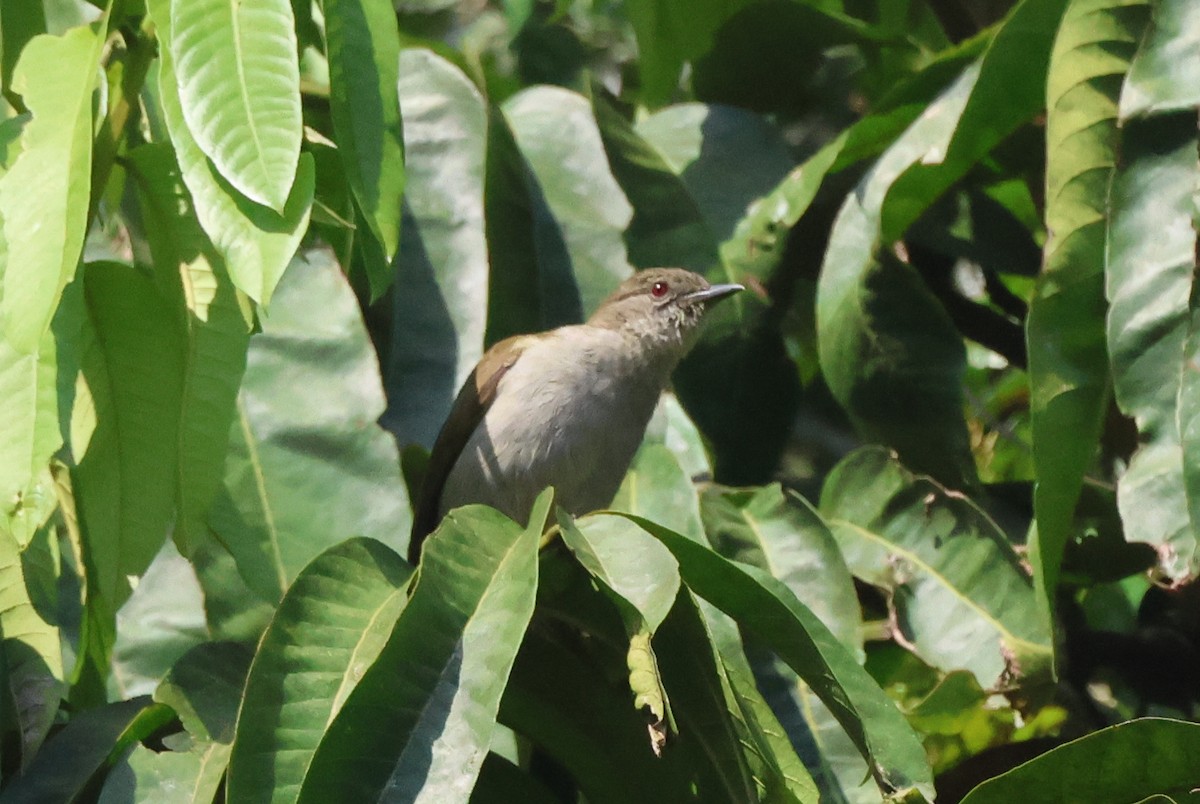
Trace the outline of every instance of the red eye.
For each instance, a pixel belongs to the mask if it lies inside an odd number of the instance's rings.
[[[666,295],[669,289],[668,283],[661,281],[655,282],[651,288],[651,295],[656,298],[661,298]]]

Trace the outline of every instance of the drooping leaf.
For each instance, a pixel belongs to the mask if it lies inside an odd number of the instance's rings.
[[[502,109],[520,150],[540,184],[547,205],[562,233],[571,260],[585,312],[590,314],[609,293],[631,273],[622,236],[632,217],[632,208],[609,169],[596,121],[586,98],[562,88],[543,86],[526,89],[504,102]]]
[[[175,82],[182,108],[182,114],[199,150],[213,162],[220,175],[247,198],[285,215],[297,174],[302,128],[296,39],[292,9],[288,0],[250,0],[236,3],[229,0],[171,0],[169,49],[173,70],[162,73]],[[178,140],[178,128],[172,125],[172,138]]]
[[[92,98],[101,51],[105,39],[103,22],[97,32],[83,25],[62,36],[38,35],[25,46],[11,84],[35,116],[23,129],[21,154],[0,180],[0,218],[5,245],[0,323],[8,346],[22,353],[34,352],[50,324],[64,287],[73,279],[81,255],[87,222],[92,146]]]
[[[226,642],[213,642],[197,646],[179,659],[155,692],[154,701],[170,707],[184,724],[187,739],[175,735],[164,741],[171,750],[157,752],[138,744],[126,761],[111,772],[100,795],[101,804],[135,801],[169,800],[181,804],[209,804],[220,788],[229,756],[237,710],[251,657],[245,646]]]
[[[469,506],[451,513],[425,544],[417,585],[385,646],[330,725],[311,764],[298,800],[305,802],[347,797],[358,800],[386,796],[411,801],[442,801],[465,796],[477,775],[492,737],[501,696],[533,610],[537,581],[537,546],[553,497],[545,492],[535,504],[529,527],[523,529],[490,508]]]
[[[1071,0],[1057,33],[1047,80],[1047,148],[1045,221],[1049,234],[1041,273],[1030,307],[1026,327],[1029,350],[1030,405],[1036,484],[1034,498],[1036,533],[1030,538],[1030,557],[1047,623],[1052,612],[1063,549],[1071,533],[1073,515],[1084,475],[1093,460],[1107,402],[1109,381],[1104,334],[1104,248],[1107,226],[1107,191],[1116,157],[1117,133],[1116,118],[1118,89],[1150,12],[1147,4],[1138,0]]]
[[[817,289],[817,329],[821,370],[834,396],[867,439],[883,442],[897,450],[906,463],[956,486],[969,482],[974,473],[966,426],[962,414],[965,349],[949,318],[913,269],[891,254],[879,236],[883,202],[893,182],[927,153],[944,153],[976,83],[978,66],[966,70],[908,129],[875,164],[842,206],[830,237]]]
[[[832,711],[862,753],[880,789],[887,794],[914,789],[928,798],[932,797],[931,774],[922,747],[897,708],[820,621],[782,583],[754,568],[732,563],[703,546],[641,518],[631,517],[637,524],[662,541],[678,560],[684,583],[755,634],[808,683]]]
[[[177,477],[179,510],[173,537],[187,555],[206,534],[205,518],[220,483],[238,389],[244,369],[252,319],[232,284],[223,261],[197,223],[191,200],[169,148],[154,143],[135,149],[128,157],[137,186],[159,283],[175,299],[183,319],[186,345]]]
[[[1078,800],[1147,801],[1163,795],[1173,801],[1186,800],[1195,789],[1195,769],[1200,763],[1200,725],[1161,718],[1141,718],[1094,732],[1050,751],[1006,773],[983,782],[963,799],[964,804],[999,804],[1020,800],[1029,804],[1048,804],[1069,798]]]
[[[339,150],[351,188],[373,237],[380,243],[385,260],[390,261],[399,246],[402,197],[405,183],[405,158],[400,106],[396,90],[400,75],[408,72],[400,63],[400,44],[393,5],[387,0],[323,0],[330,81],[330,110]]]
[[[328,250],[311,250],[291,265],[260,334],[252,338],[225,465],[225,485],[210,514],[209,527],[237,560],[237,570],[259,599],[273,605],[302,568],[324,549],[352,536],[369,536],[401,550],[406,542],[410,518],[394,440],[375,421],[385,406],[376,361],[354,295]]]
[[[1177,583],[1200,574],[1200,551],[1197,540],[1200,513],[1194,510],[1197,498],[1187,490],[1189,477],[1196,473],[1186,455],[1180,428],[1198,415],[1193,401],[1182,391],[1189,375],[1195,373],[1194,354],[1184,349],[1193,312],[1189,301],[1196,267],[1196,237],[1193,196],[1200,180],[1195,112],[1157,116],[1130,121],[1124,126],[1121,164],[1114,176],[1110,192],[1106,255],[1107,335],[1115,397],[1120,409],[1136,421],[1141,444],[1118,483],[1117,498],[1126,539],[1156,545],[1162,570]]]
[[[4,801],[16,804],[39,804],[52,801],[72,801],[83,791],[95,774],[120,755],[130,746],[169,722],[173,715],[170,707],[153,703],[147,695],[80,713],[63,729],[45,744],[27,771],[4,789]]]
[[[236,801],[269,801],[298,794],[321,738],[362,674],[373,664],[406,602],[406,584],[412,571],[397,554],[374,540],[352,539],[330,548],[307,565],[286,593],[255,655],[241,705],[227,789]]]
[[[311,156],[298,155],[289,171],[285,197],[276,210],[248,198],[218,168],[197,142],[185,118],[185,109],[175,77],[172,42],[173,3],[168,0],[148,0],[148,9],[157,26],[159,40],[166,45],[160,48],[158,91],[163,117],[176,153],[183,179],[191,195],[196,215],[203,229],[226,262],[226,267],[236,287],[261,304],[267,305],[284,270],[295,253],[309,220],[315,184],[315,169]],[[265,0],[271,5],[279,0]]]
[[[930,479],[913,475],[883,449],[867,447],[850,454],[830,473],[821,496],[821,512],[831,527],[849,567],[856,576],[889,592],[903,642],[911,644],[922,659],[943,670],[969,669],[984,688],[995,688],[1002,676],[1010,683],[1045,683],[1052,642],[1038,611],[1033,583],[1003,533],[984,512],[963,495],[950,492]]]
[[[408,179],[405,202],[405,227],[397,260],[391,336],[385,374],[389,405],[382,422],[402,444],[417,443],[430,448],[463,381],[482,355],[487,318],[489,278],[487,245],[484,228],[484,183],[487,112],[482,96],[466,76],[452,64],[426,49],[405,49],[401,55],[399,93],[406,120],[404,134]]]

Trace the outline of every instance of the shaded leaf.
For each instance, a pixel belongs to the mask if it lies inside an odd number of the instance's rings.
[[[1194,472],[1185,456],[1180,426],[1198,414],[1182,391],[1189,375],[1195,372],[1194,355],[1184,349],[1192,314],[1189,303],[1196,263],[1193,195],[1200,179],[1195,113],[1164,116],[1127,122],[1123,132],[1122,160],[1111,185],[1106,250],[1107,340],[1115,398],[1121,410],[1137,422],[1140,445],[1118,483],[1117,499],[1127,540],[1151,543],[1159,548],[1161,567],[1173,581],[1182,582],[1200,572],[1200,558],[1196,538],[1200,513],[1192,513],[1194,496],[1188,494],[1187,481]]]
[[[399,96],[406,117],[404,134],[408,179],[405,202],[405,227],[397,260],[391,334],[385,373],[389,404],[382,421],[401,444],[418,443],[430,448],[461,384],[483,354],[489,287],[487,246],[484,229],[484,182],[487,112],[481,94],[457,67],[427,49],[405,49],[400,56]]]
[[[395,442],[375,421],[384,406],[377,363],[354,295],[328,250],[311,250],[291,265],[260,334],[252,337],[225,467],[225,490],[219,495],[208,520],[214,533],[236,559],[238,571],[257,597],[273,605],[302,568],[324,549],[351,536],[371,536],[398,550],[403,548],[409,528],[409,514]]]
[[[1156,718],[1141,718],[1094,732],[1050,751],[978,786],[963,799],[964,804],[998,804],[1019,800],[1033,804],[1057,802],[1067,798],[1081,800],[1139,801],[1157,795],[1171,796],[1173,801],[1188,798],[1195,787],[1195,769],[1200,763],[1200,724]]]

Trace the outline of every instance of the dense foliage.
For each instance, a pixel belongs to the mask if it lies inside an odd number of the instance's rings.
[[[1200,212],[1200,4],[1189,0],[0,0],[0,802],[642,801],[1126,801],[1190,795],[1200,777],[1200,585],[1200,334],[1197,229]],[[528,524],[479,506],[459,509],[430,538],[419,569],[404,562],[412,493],[457,387],[489,343],[582,319],[633,269],[678,264],[751,289],[723,305],[674,379],[611,510],[573,519],[556,511],[548,490]]]

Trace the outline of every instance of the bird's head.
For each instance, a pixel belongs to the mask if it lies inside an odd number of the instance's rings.
[[[619,331],[643,342],[647,348],[682,354],[690,348],[698,335],[705,313],[718,301],[744,289],[740,284],[711,284],[701,275],[680,268],[653,268],[640,271],[622,283],[600,306],[589,320],[589,324]]]

